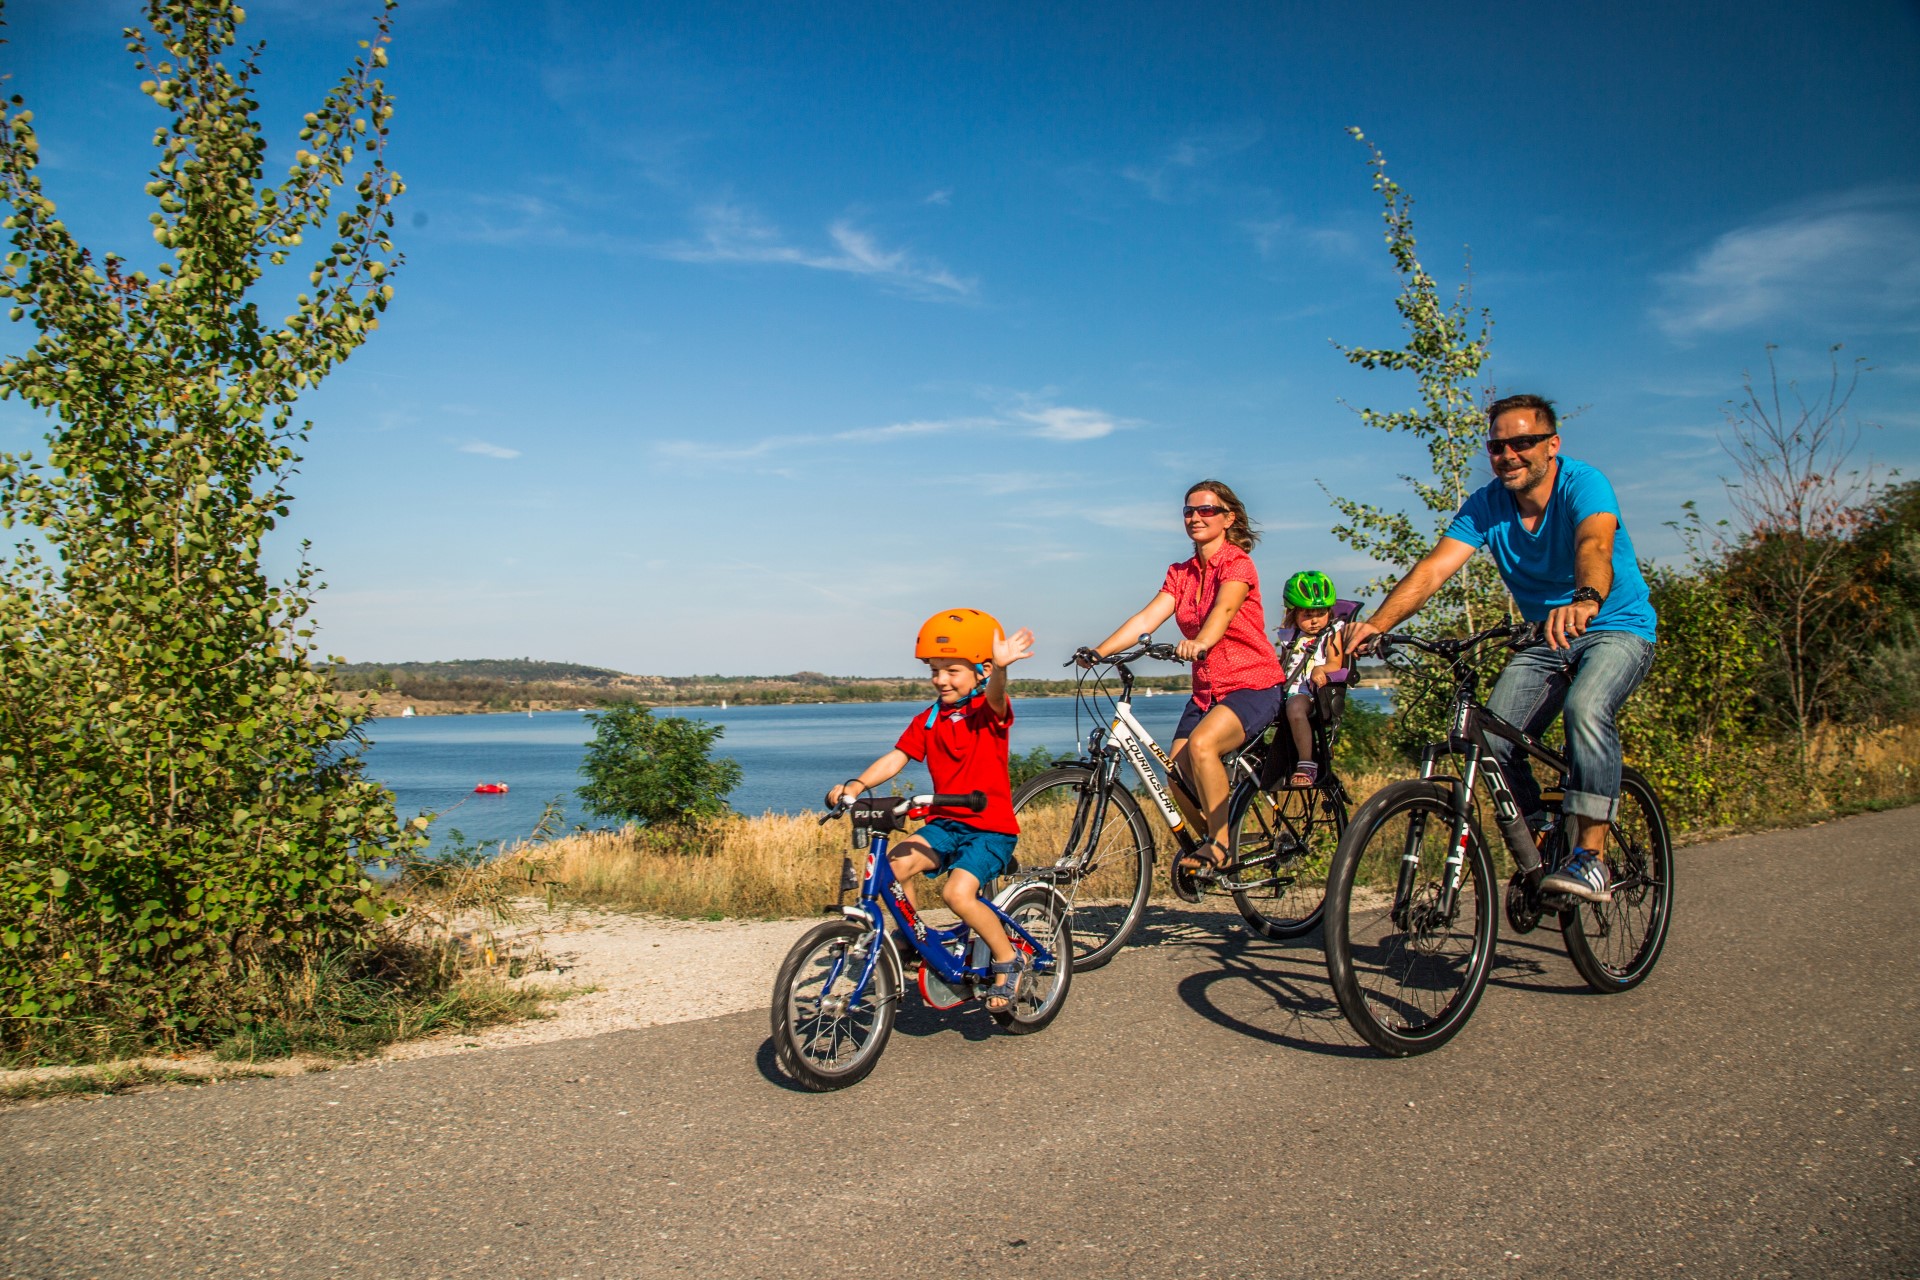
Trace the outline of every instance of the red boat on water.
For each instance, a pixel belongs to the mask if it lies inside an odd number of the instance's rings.
[[[486,794],[506,794],[509,789],[508,784],[503,782],[487,783],[483,782],[474,788],[475,793]]]

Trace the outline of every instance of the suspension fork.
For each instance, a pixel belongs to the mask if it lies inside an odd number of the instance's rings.
[[[1456,911],[1459,889],[1464,874],[1465,854],[1470,835],[1471,798],[1480,763],[1477,753],[1468,751],[1463,777],[1449,783],[1453,813],[1451,835],[1436,907],[1436,917],[1450,921]],[[1426,822],[1429,816],[1425,810],[1417,810],[1410,816],[1391,915],[1398,927],[1408,928]],[[1421,765],[1421,779],[1433,779],[1439,755],[1450,753],[1444,745],[1436,744],[1423,749]]]

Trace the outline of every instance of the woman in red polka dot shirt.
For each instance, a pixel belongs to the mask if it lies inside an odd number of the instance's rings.
[[[1173,618],[1185,638],[1176,648],[1192,665],[1192,698],[1174,734],[1173,758],[1203,804],[1209,832],[1224,833],[1230,788],[1222,758],[1271,724],[1283,704],[1284,672],[1267,635],[1257,572],[1250,553],[1258,537],[1238,496],[1224,483],[1207,479],[1188,489],[1182,514],[1195,551],[1191,559],[1171,565],[1156,596],[1096,648],[1101,656],[1120,651]],[[1195,866],[1209,863],[1217,870],[1227,867],[1228,851],[1213,839],[1189,856]]]

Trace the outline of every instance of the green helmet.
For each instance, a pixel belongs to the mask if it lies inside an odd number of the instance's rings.
[[[1336,590],[1330,578],[1320,571],[1308,570],[1295,573],[1286,581],[1284,589],[1284,601],[1288,607],[1316,609],[1333,607],[1336,601]]]

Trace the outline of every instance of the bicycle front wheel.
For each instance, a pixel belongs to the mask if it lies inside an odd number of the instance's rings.
[[[1636,770],[1624,767],[1618,808],[1607,835],[1606,859],[1611,878],[1611,902],[1582,904],[1561,913],[1562,930],[1570,959],[1591,988],[1604,994],[1625,991],[1639,984],[1654,968],[1669,930],[1673,886],[1673,855],[1664,813],[1648,781]]]
[[[1070,906],[1075,969],[1090,970],[1105,964],[1127,943],[1145,913],[1150,888],[1153,842],[1147,820],[1132,796],[1116,784],[1102,789],[1096,770],[1082,765],[1065,765],[1048,770],[1021,786],[1011,798],[1020,826],[1020,858],[1029,867],[1054,867],[1052,879]]]
[[[1431,1051],[1452,1038],[1468,1021],[1484,989],[1494,952],[1497,911],[1490,857],[1477,829],[1469,822],[1463,865],[1454,877],[1447,866],[1453,843],[1453,797],[1447,787],[1419,779],[1386,786],[1362,805],[1340,843],[1329,874],[1325,921],[1325,944],[1331,982],[1342,1010],[1359,1035],[1383,1054],[1398,1057]]]
[[[902,975],[881,933],[845,918],[824,922],[803,935],[782,963],[775,981],[772,1006],[772,1033],[778,1065],[807,1090],[821,1092],[847,1087],[865,1078],[873,1069],[888,1040],[898,1010]],[[872,981],[856,1003],[850,998],[866,962],[866,947],[881,946]]]
[[[1030,884],[1014,892],[1003,905],[1006,914],[1054,957],[1054,963],[1045,973],[1035,968],[1024,974],[1019,997],[1008,1011],[989,1015],[1005,1030],[1019,1035],[1043,1029],[1057,1016],[1067,996],[1075,965],[1070,914],[1061,895],[1043,884]],[[1016,933],[1013,937],[1015,947],[1026,952],[1024,941]]]
[[[1347,824],[1347,810],[1337,787],[1262,791],[1254,781],[1243,778],[1230,799],[1228,822],[1232,853],[1241,868],[1232,877],[1234,902],[1254,934],[1271,939],[1291,939],[1309,934],[1321,923],[1329,866]]]

